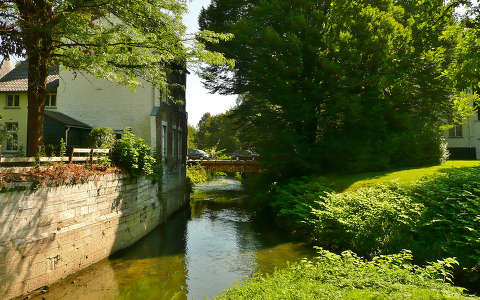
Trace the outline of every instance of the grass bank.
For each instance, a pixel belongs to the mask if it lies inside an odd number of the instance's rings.
[[[216,299],[319,299],[479,299],[473,296],[466,295],[463,289],[456,287],[444,282],[450,276],[448,270],[451,260],[446,260],[429,265],[423,268],[411,264],[411,254],[407,251],[395,255],[375,257],[372,261],[367,261],[348,251],[338,255],[325,251],[320,251],[318,258],[312,261],[305,260],[275,272],[269,276],[255,276],[242,286],[229,289]]]
[[[445,299],[463,297],[461,293],[450,292],[448,287],[432,285],[417,278],[420,285],[405,284],[405,280],[395,276],[375,277],[374,274],[388,272],[385,268],[374,263],[379,255],[392,255],[410,249],[412,262],[425,267],[407,268],[412,276],[417,276],[416,270],[431,268],[431,262],[440,263],[441,259],[450,258],[460,263],[454,268],[455,280],[478,294],[480,283],[480,161],[450,161],[434,167],[345,175],[335,174],[297,178],[285,183],[274,185],[264,198],[276,214],[281,217],[292,230],[305,232],[314,244],[337,253],[352,251],[367,259],[373,259],[373,263],[363,262],[368,272],[361,276],[366,278],[365,285],[358,289],[355,277],[359,271],[339,257],[333,264],[322,263],[309,270],[309,263],[296,265],[295,269],[280,270],[271,277],[257,277],[239,290],[231,290],[221,297],[227,299],[246,298],[289,298],[282,290],[306,290],[304,298],[303,292],[293,293],[295,299],[364,298],[422,298]],[[383,287],[396,286],[395,290],[378,290],[379,286]],[[339,264],[344,266],[345,272],[338,268]],[[317,275],[323,272],[331,276]],[[317,291],[311,290],[314,286],[318,286]],[[254,295],[277,295],[267,297]],[[265,289],[260,289],[260,285],[266,285]]]
[[[406,185],[411,184],[427,176],[431,176],[444,174],[453,169],[469,168],[474,167],[480,167],[480,161],[448,161],[440,165],[422,168],[405,169],[390,171],[361,173],[355,174],[331,174],[327,176],[321,176],[317,178],[318,182],[331,189],[337,192],[354,191],[362,187],[371,186],[378,184],[395,183],[402,185]]]

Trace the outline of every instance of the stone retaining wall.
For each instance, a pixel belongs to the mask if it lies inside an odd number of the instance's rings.
[[[116,251],[131,245],[144,236],[185,203],[182,175],[182,168],[178,168],[178,174],[165,174],[163,193],[158,193],[158,184],[153,184],[150,180],[130,178],[123,175],[114,174],[104,175],[83,184],[78,185],[43,188],[36,191],[21,191],[0,193],[0,294],[2,298],[10,298],[23,295],[63,278],[105,258]],[[168,180],[169,177],[177,180]]]

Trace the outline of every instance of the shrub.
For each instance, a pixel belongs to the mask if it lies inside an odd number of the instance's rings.
[[[150,146],[141,138],[135,136],[132,128],[126,128],[121,139],[117,140],[113,149],[113,159],[114,163],[134,176],[154,176],[154,166],[156,162],[155,158],[151,154]]]
[[[51,144],[46,144],[45,147],[45,152],[47,157],[52,157],[56,156],[57,152],[56,149],[59,148],[55,145]]]
[[[378,253],[394,253],[412,245],[412,239],[414,228],[420,218],[423,208],[422,204],[413,202],[398,185],[378,185],[371,187],[364,187],[354,192],[336,193],[329,193],[317,199],[315,207],[311,206],[314,217],[308,221],[313,228],[313,234],[318,244],[340,249],[351,249],[362,255],[370,257]]]
[[[161,152],[154,151],[156,152],[153,153],[153,157],[155,160],[154,164],[152,165],[152,169],[153,175],[151,176],[153,181],[156,182],[160,183],[162,182],[163,174],[163,165]]]
[[[461,265],[469,268],[480,267],[480,229],[478,225],[480,221],[480,167],[442,170],[443,174],[428,176],[408,186],[378,184],[360,188],[351,192],[333,193],[318,183],[316,178],[304,178],[274,188],[271,198],[271,205],[278,215],[285,216],[297,227],[305,229],[318,244],[333,249],[350,249],[361,255],[371,257],[378,254],[387,254],[394,253],[406,248],[412,250],[417,263],[423,263],[449,256],[457,257]]]
[[[416,239],[415,244],[416,256],[425,261],[435,259],[442,256],[455,255],[464,267],[469,267],[473,266],[480,267],[480,167],[471,168],[453,169],[446,170],[444,176],[432,176],[424,178],[412,187],[409,193],[413,201],[423,204],[425,208],[418,223],[415,228]]]
[[[309,220],[312,220],[313,216],[312,208],[317,207],[317,200],[331,190],[313,178],[305,177],[292,180],[285,184],[279,185],[277,184],[273,186],[271,194],[270,206],[274,208],[278,215],[284,217],[289,225],[296,229],[303,227],[308,226]]]
[[[67,151],[67,147],[65,142],[63,138],[62,137],[60,143],[59,147],[59,151],[58,153],[59,157],[63,157],[65,156]]]
[[[191,186],[192,187],[196,185],[197,184],[199,184],[207,182],[208,178],[207,171],[200,165],[194,165],[192,166],[188,166],[187,169],[187,180]]]
[[[115,137],[114,133],[112,129],[107,127],[98,127],[100,128],[95,128],[91,130],[88,136],[88,141],[89,147],[94,148],[108,149],[112,149],[115,143]]]
[[[256,275],[243,286],[227,290],[216,299],[375,299],[479,299],[467,296],[462,288],[455,287],[445,282],[451,279],[451,274],[449,270],[457,262],[453,259],[446,259],[427,266],[423,268],[412,264],[412,257],[410,251],[404,251],[399,254],[375,257],[371,262],[360,258],[350,251],[343,252],[340,256],[327,251],[321,250],[319,257],[312,261],[306,260],[292,265],[287,268],[275,271],[271,276]]]

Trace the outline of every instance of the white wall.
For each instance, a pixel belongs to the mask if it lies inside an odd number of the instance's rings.
[[[476,153],[477,159],[480,159],[480,120],[478,120],[478,115],[476,113],[463,123],[463,137],[448,137],[448,131],[446,132],[448,144],[448,147],[456,148],[457,147],[465,147],[476,148]]]
[[[145,139],[148,144],[152,143],[151,132],[156,132],[151,127],[150,115],[155,101],[154,90],[150,84],[143,82],[143,86],[137,87],[136,92],[132,92],[129,88],[103,79],[98,79],[83,73],[74,73],[61,68],[60,73],[60,83],[57,92],[57,111],[64,113],[69,116],[85,123],[93,127],[107,126],[115,130],[122,130],[126,127],[132,127],[137,135]]]

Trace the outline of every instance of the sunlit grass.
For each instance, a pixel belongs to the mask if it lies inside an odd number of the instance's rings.
[[[346,174],[335,174],[319,177],[321,182],[331,187],[338,192],[349,191],[353,191],[361,187],[367,186],[380,183],[396,182],[400,184],[409,184],[427,175],[442,174],[442,171],[453,168],[480,167],[480,161],[448,161],[440,165],[422,168],[416,168],[392,171],[362,173],[345,175]]]

